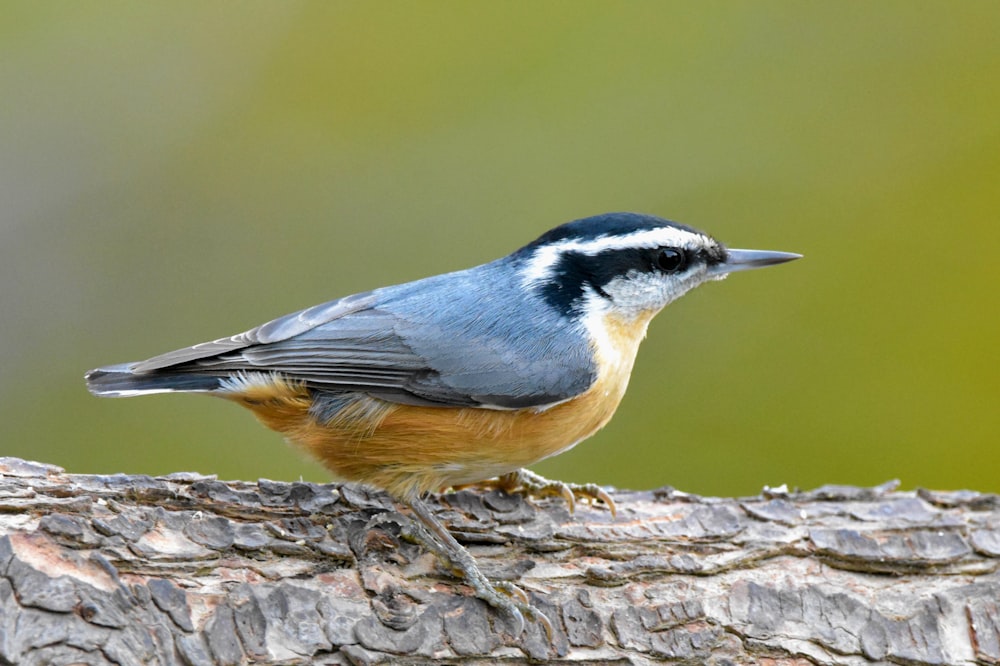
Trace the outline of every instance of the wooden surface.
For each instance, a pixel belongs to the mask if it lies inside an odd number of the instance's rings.
[[[515,581],[553,621],[557,633],[551,645],[534,624],[518,639],[504,633],[509,623],[480,602],[407,536],[410,524],[385,497],[351,485],[228,481],[183,472],[165,477],[75,475],[41,464],[0,457],[0,663],[42,664],[441,663],[517,663],[532,659],[584,663],[847,664],[1000,664],[1000,499],[972,492],[896,492],[892,483],[878,488],[828,487],[800,494],[774,490],[757,497],[729,499],[695,497],[670,490],[614,493],[619,511],[617,521],[602,507],[580,506],[572,517],[560,500],[529,501],[497,492],[466,491],[441,497],[431,504],[492,578]]]

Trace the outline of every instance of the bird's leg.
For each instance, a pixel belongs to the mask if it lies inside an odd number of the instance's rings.
[[[575,509],[576,499],[585,499],[591,502],[600,501],[608,507],[612,515],[616,517],[616,506],[610,495],[597,484],[576,484],[547,479],[525,468],[516,471],[499,477],[494,481],[487,481],[486,484],[499,488],[508,492],[522,492],[530,496],[541,497],[561,496],[565,499],[572,513]]]
[[[471,554],[451,534],[433,514],[426,504],[417,497],[404,502],[431,533],[424,533],[424,545],[435,552],[439,556],[448,560],[455,569],[462,574],[466,582],[474,591],[477,597],[510,616],[515,622],[514,636],[519,636],[524,628],[524,618],[527,617],[541,624],[549,640],[553,638],[553,627],[549,619],[540,611],[530,605],[527,595],[519,588],[511,583],[504,581],[494,584],[481,572]]]

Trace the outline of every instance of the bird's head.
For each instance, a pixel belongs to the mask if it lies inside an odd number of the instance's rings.
[[[692,228],[653,216],[631,213],[611,213],[574,221],[556,227],[512,255],[519,267],[522,287],[536,291],[546,302],[567,317],[583,318],[596,313],[613,314],[624,320],[647,320],[665,306],[704,282],[726,278],[729,273],[787,262],[802,256],[785,252],[729,249],[709,235]]]

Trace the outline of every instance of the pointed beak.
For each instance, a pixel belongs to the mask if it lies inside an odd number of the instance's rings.
[[[726,260],[715,265],[710,268],[710,274],[723,275],[734,272],[766,267],[783,263],[801,258],[800,254],[776,251],[747,250],[743,249],[726,249]]]

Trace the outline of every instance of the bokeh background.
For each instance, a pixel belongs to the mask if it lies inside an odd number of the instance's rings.
[[[732,246],[802,252],[805,260],[705,286],[672,306],[653,323],[619,414],[599,436],[535,469],[557,478],[639,488],[670,484],[697,493],[752,494],[765,485],[871,484],[898,477],[904,485],[1000,491],[1000,282],[1000,4],[993,2],[546,2],[44,2],[9,0],[0,11],[0,452],[59,464],[73,471],[148,473],[195,470],[228,478],[324,479],[328,476],[235,406],[194,395],[99,401],[84,390],[83,371],[234,333],[282,314],[346,294],[476,264],[501,256],[563,221],[616,209],[650,212],[706,229]]]

